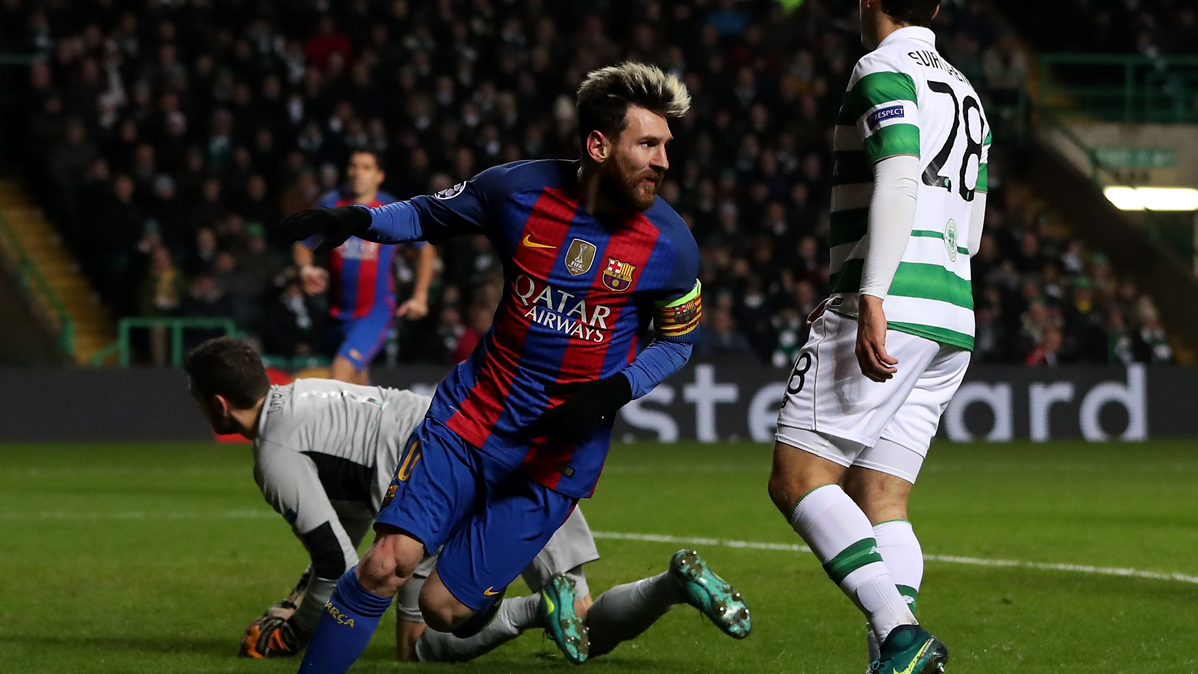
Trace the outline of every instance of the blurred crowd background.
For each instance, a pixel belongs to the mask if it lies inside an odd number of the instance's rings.
[[[492,165],[520,159],[577,157],[573,94],[587,70],[626,59],[649,61],[684,79],[695,99],[691,115],[673,125],[670,170],[660,192],[691,226],[701,249],[706,311],[700,355],[752,354],[764,362],[787,367],[806,338],[805,317],[828,292],[827,244],[832,124],[860,47],[853,0],[807,0],[791,14],[775,2],[720,0],[558,2],[551,0],[160,0],[153,2],[0,0],[0,51],[45,54],[20,81],[24,113],[15,136],[29,182],[116,316],[231,317],[271,355],[317,354],[326,299],[303,294],[286,244],[272,236],[272,224],[339,186],[349,153],[366,148],[380,156],[387,176],[382,188],[400,198],[442,190]],[[1045,207],[1018,175],[1017,142],[1029,69],[1028,30],[1022,39],[1000,2],[946,0],[935,24],[941,52],[978,88],[995,130],[986,234],[973,266],[980,361],[1036,365],[1170,361],[1172,354],[1152,301],[1071,235],[1068,221]],[[402,362],[453,362],[464,357],[488,325],[502,290],[501,267],[485,239],[476,236],[444,244],[428,319],[401,322],[385,358]],[[1198,43],[1192,1],[1070,0],[1080,18],[1070,37],[1079,49],[1152,52]],[[413,256],[409,250],[395,264],[401,302],[412,281]]]

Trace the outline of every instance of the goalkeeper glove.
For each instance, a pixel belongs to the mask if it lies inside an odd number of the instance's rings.
[[[593,381],[549,384],[545,388],[545,393],[551,397],[567,397],[563,402],[545,412],[529,426],[528,431],[532,437],[547,437],[560,440],[578,440],[600,423],[612,419],[617,411],[632,399],[631,382],[622,372],[609,377]]]
[[[339,206],[341,207],[310,209],[299,211],[286,217],[277,225],[277,229],[284,238],[293,241],[303,241],[317,234],[324,234],[323,240],[315,250],[316,254],[332,251],[352,236],[363,233],[370,227],[372,220],[369,210],[360,206]]]
[[[304,645],[304,640],[300,638],[290,620],[267,614],[258,618],[247,627],[242,636],[239,655],[256,659],[269,658],[290,657],[298,654]]]

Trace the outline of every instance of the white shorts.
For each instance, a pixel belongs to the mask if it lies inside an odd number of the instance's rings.
[[[589,526],[580,508],[576,506],[570,515],[533,561],[520,575],[533,593],[538,593],[553,575],[564,574],[574,579],[578,596],[589,594],[589,588],[581,566],[600,558]],[[436,567],[437,554],[425,557],[417,567],[409,581],[403,585],[395,597],[399,620],[420,623],[424,622],[418,603],[419,594],[424,582]]]
[[[863,375],[855,355],[857,320],[828,311],[816,320],[788,380],[785,398],[778,419],[777,440],[847,467],[857,465],[891,474],[913,483],[937,429],[942,414],[961,383],[970,361],[970,351],[891,329],[886,332],[886,351],[899,361],[895,375],[887,382],[874,382]]]

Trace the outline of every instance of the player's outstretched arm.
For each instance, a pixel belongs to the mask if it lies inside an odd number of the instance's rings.
[[[336,249],[352,236],[379,243],[392,244],[423,240],[424,234],[417,209],[409,202],[396,202],[372,209],[356,205],[302,210],[286,217],[276,227],[284,238],[293,241],[304,241],[316,235],[323,238],[315,250],[316,255]]]
[[[320,236],[324,239],[315,250],[316,254],[328,252],[338,247],[351,237],[365,232],[371,226],[371,214],[366,208],[359,206],[342,206],[331,208],[319,208],[302,210],[287,216],[277,226],[277,230],[286,239],[295,242],[304,241],[315,236]]]

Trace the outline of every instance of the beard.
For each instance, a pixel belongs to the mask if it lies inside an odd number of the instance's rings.
[[[657,191],[664,177],[662,172],[652,168],[636,169],[628,166],[619,156],[614,156],[613,161],[603,164],[600,184],[605,196],[622,209],[643,212],[653,205],[657,195]],[[655,182],[647,182],[645,178],[653,178]]]

